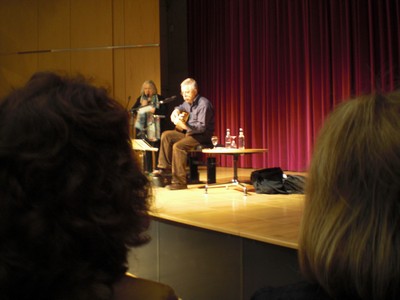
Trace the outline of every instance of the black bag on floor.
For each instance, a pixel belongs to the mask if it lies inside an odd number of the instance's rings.
[[[287,178],[284,179],[284,187],[286,191],[290,194],[304,194],[305,182],[305,177],[301,175],[287,175]]]
[[[284,175],[282,169],[278,167],[273,168],[269,168],[253,171],[251,174],[251,181],[255,189],[256,193],[271,194],[304,194],[305,177],[300,175]]]
[[[283,183],[283,173],[282,169],[278,167],[269,168],[253,171],[251,174],[251,181],[255,189],[256,193],[273,194],[285,194],[289,193],[285,189]]]

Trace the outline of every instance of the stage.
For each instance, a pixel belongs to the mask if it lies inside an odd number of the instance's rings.
[[[166,188],[154,187],[151,213],[154,219],[149,233],[152,238],[151,243],[132,252],[129,261],[129,270],[140,276],[170,284],[183,299],[198,300],[226,299],[235,300],[249,299],[254,290],[266,284],[279,285],[294,282],[300,279],[297,262],[297,242],[305,195],[284,195],[256,194],[253,187],[249,185],[246,197],[240,187],[226,187],[210,188],[205,195],[204,184],[190,184],[187,190],[170,191]],[[217,167],[217,183],[229,182],[232,177],[232,168]],[[244,169],[238,168],[238,177],[241,182],[249,182],[252,169]],[[200,180],[206,182],[206,169],[200,166]]]
[[[297,248],[298,231],[304,202],[304,195],[262,194],[256,194],[252,185],[248,186],[248,196],[244,196],[241,187],[221,187],[209,188],[206,195],[204,189],[204,184],[191,184],[187,190],[171,191],[165,188],[154,188],[154,202],[152,208],[153,216],[161,219],[198,227],[215,231],[295,249]],[[217,168],[217,183],[229,182],[232,170],[231,168]],[[240,181],[249,181],[252,169],[239,169],[238,173]],[[200,169],[200,181],[206,181],[206,170]]]

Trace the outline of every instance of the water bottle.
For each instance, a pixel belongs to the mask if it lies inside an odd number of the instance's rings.
[[[225,144],[225,148],[230,148],[231,146],[231,140],[230,129],[227,129],[226,131]]]
[[[238,144],[238,148],[240,149],[244,149],[245,147],[245,138],[244,133],[242,128],[239,129]]]

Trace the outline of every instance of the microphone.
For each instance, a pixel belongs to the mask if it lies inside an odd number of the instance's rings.
[[[129,106],[131,100],[131,96],[129,94],[128,99],[125,109],[127,109]]]
[[[158,102],[161,104],[164,104],[172,101],[176,99],[178,97],[176,96],[173,96],[166,98]]]
[[[166,98],[160,101],[159,100],[159,104],[165,104],[170,102],[176,99],[178,97],[176,96],[173,96]],[[143,108],[146,107],[150,106],[153,104],[149,104],[147,105],[146,105],[134,108],[131,109],[132,112]]]

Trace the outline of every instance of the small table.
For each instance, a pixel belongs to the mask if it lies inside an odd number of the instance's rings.
[[[239,186],[243,188],[244,195],[247,195],[247,189],[246,185],[239,182],[237,172],[237,167],[238,159],[240,155],[249,154],[264,153],[268,151],[268,149],[247,148],[243,149],[229,148],[222,148],[216,147],[218,148],[206,149],[202,149],[202,152],[208,154],[232,155],[233,159],[233,177],[231,182],[223,185],[227,188],[232,185]],[[222,184],[209,186],[206,182],[205,188],[205,192],[207,195],[209,187],[217,187]]]

